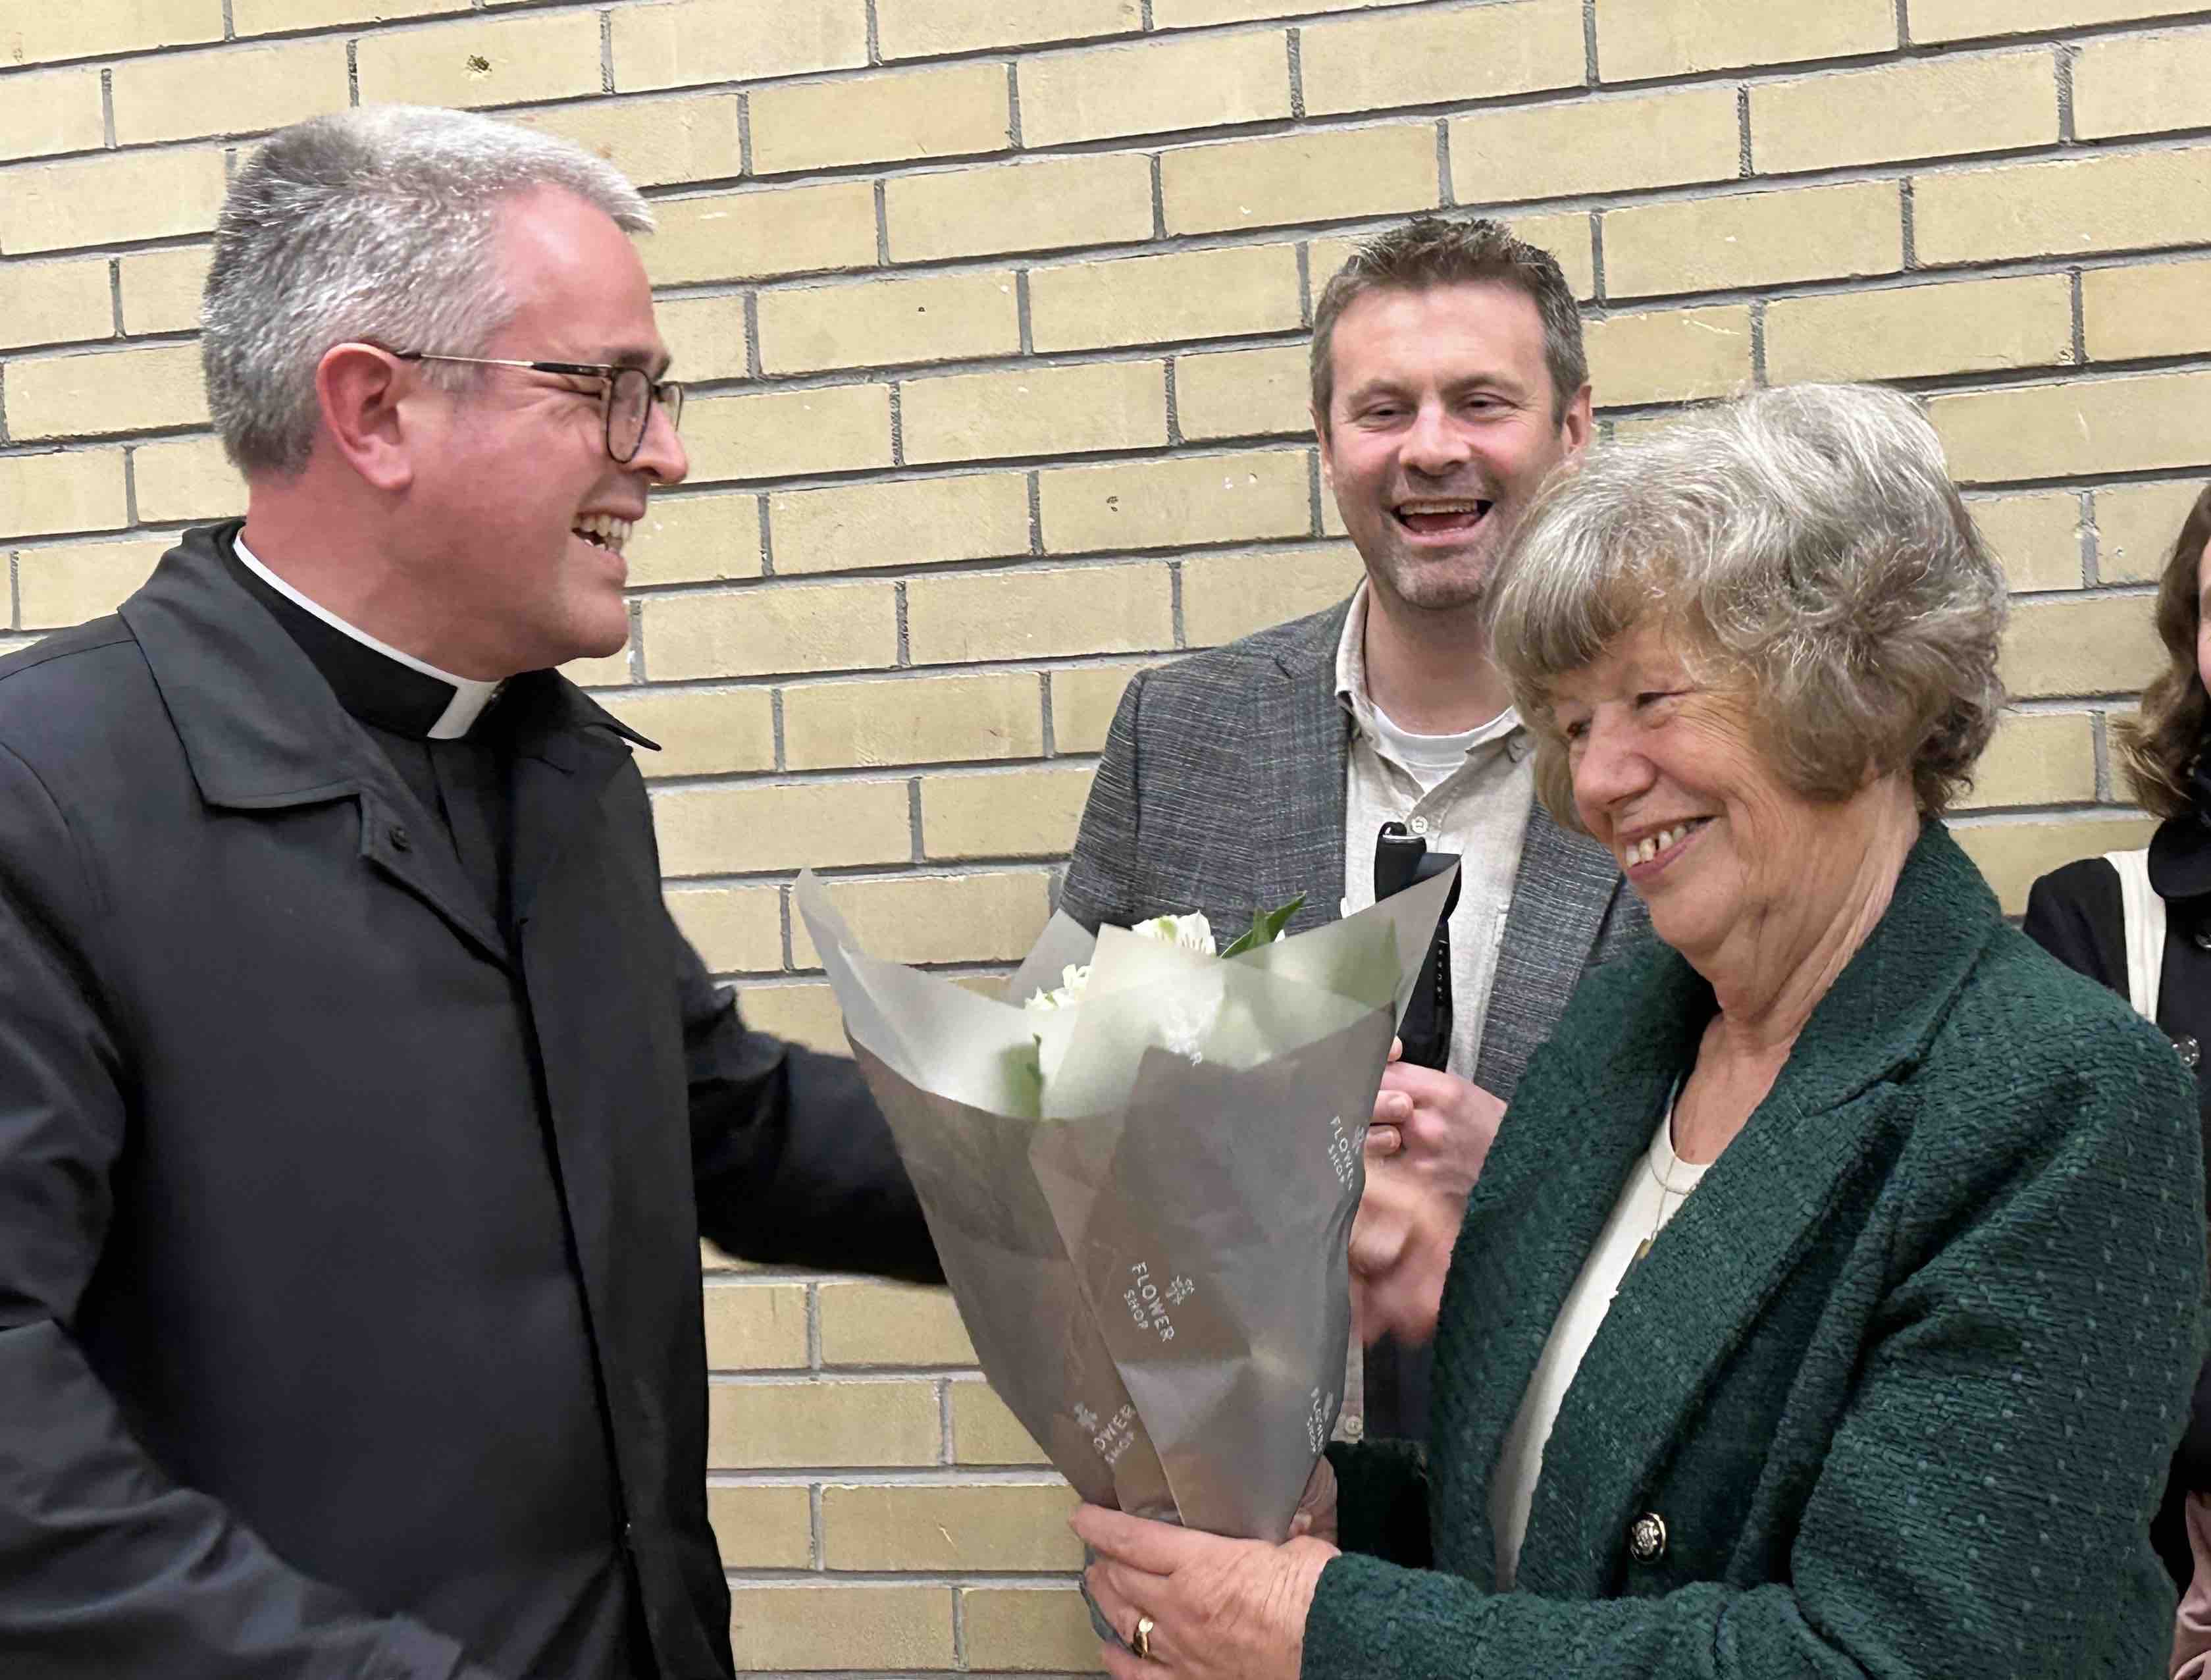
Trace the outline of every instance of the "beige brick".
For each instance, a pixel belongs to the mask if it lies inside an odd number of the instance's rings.
[[[1024,145],[1046,147],[1111,137],[1287,118],[1292,115],[1287,44],[1279,33],[1184,36],[1021,59],[1018,71]]]
[[[211,246],[194,246],[122,257],[119,264],[124,329],[130,336],[197,331],[199,328],[202,296],[211,263]]]
[[[716,1534],[722,1563],[728,1568],[808,1568],[812,1563],[811,1495],[804,1486],[709,1487],[708,1515]]]
[[[1173,640],[1170,576],[1164,566],[1154,563],[922,577],[907,585],[909,648],[915,664],[932,664],[983,659],[1013,659],[1166,648]]]
[[[1059,753],[1091,753],[1102,750],[1112,720],[1127,686],[1136,673],[1155,662],[1142,661],[1054,669],[1049,674],[1055,747]]]
[[[2008,691],[2023,699],[2074,694],[2137,693],[2162,666],[2165,659],[2153,626],[2153,601],[2145,595],[2060,596],[2018,603],[2007,632],[2001,673]]]
[[[1194,251],[1099,263],[1064,264],[1035,269],[1028,275],[1033,343],[1039,352],[1168,343],[1299,329],[1302,322],[1296,249],[1289,244]]]
[[[379,23],[400,21],[458,9],[454,0],[230,0],[235,32],[239,38],[282,30],[299,30],[345,23]]]
[[[1751,312],[1748,305],[1610,316],[1588,323],[1585,340],[1596,399],[1604,406],[1686,401],[1725,395],[1748,385],[1752,379]]]
[[[1161,185],[1166,229],[1171,234],[1202,233],[1431,209],[1440,202],[1434,130],[1429,124],[1398,124],[1371,128],[1299,133],[1171,149],[1161,158]]]
[[[1046,549],[1064,553],[1178,546],[1303,536],[1311,529],[1309,457],[1304,450],[1276,450],[1053,470],[1039,473],[1040,524]],[[1113,651],[1098,647],[1069,650],[1081,652]]]
[[[2008,713],[1975,770],[1974,787],[1961,803],[1965,809],[2091,802],[2096,798],[2093,719],[2086,713],[2051,714]]]
[[[757,300],[761,367],[771,374],[848,367],[878,367],[1015,355],[1020,350],[1019,315],[1014,276],[1009,272],[926,275],[917,278],[870,280],[851,284],[763,292]]]
[[[1044,1588],[984,1587],[965,1589],[961,1595],[969,1664],[976,1669],[1093,1673],[1101,1667],[1101,1647],[1081,1593],[1071,1586]]]
[[[974,1365],[976,1356],[948,1290],[869,1282],[839,1282],[818,1286],[822,1362],[825,1367]]]
[[[868,60],[865,0],[678,0],[678,3],[617,8],[613,11],[611,43],[616,88],[623,92],[774,76],[864,65]],[[596,84],[597,52],[591,58]]]
[[[694,382],[746,378],[749,373],[743,295],[732,294],[658,300],[655,306],[656,321],[671,355],[671,371],[681,379]]]
[[[1087,767],[925,777],[921,785],[924,857],[935,860],[1023,857],[1059,858],[1071,850],[1089,789],[1093,772]]]
[[[833,992],[826,983],[748,986],[741,995],[742,1016],[752,1028],[821,1051],[839,1054],[851,1053]]]
[[[1586,302],[1595,295],[1594,253],[1590,214],[1581,210],[1546,215],[1504,215],[1515,236],[1554,255],[1578,298]],[[1317,300],[1325,285],[1345,264],[1366,236],[1312,240],[1309,246],[1309,270],[1312,294]],[[1485,213],[1470,207],[1451,213],[1459,218]]]
[[[1598,68],[1602,80],[1611,82],[1891,51],[1898,45],[1896,12],[1890,0],[1596,0]]]
[[[2156,247],[2211,240],[2211,146],[2189,149],[2104,155],[2081,161],[2023,165],[1921,175],[1915,185],[1915,247],[1920,263],[1931,264]]]
[[[887,879],[834,882],[830,894],[861,948],[875,958],[902,962],[1011,961],[1025,956],[1049,918],[1048,873],[1040,869],[948,876],[906,876]],[[802,924],[793,924],[794,966],[801,969],[819,968],[820,957]]]
[[[246,494],[244,481],[228,461],[219,440],[212,437],[193,437],[136,446],[130,452],[139,519],[157,524],[243,513]]]
[[[1984,482],[2192,465],[2202,457],[2198,441],[2211,424],[2211,374],[2178,373],[1978,391],[1934,398],[1928,412],[1943,439],[1952,475],[1963,482]]]
[[[13,362],[9,366],[4,408],[10,435],[17,440],[119,433],[204,423],[209,420],[196,345],[98,352]]]
[[[10,348],[110,338],[115,331],[109,264],[101,259],[54,263],[0,263],[0,347]]]
[[[1753,86],[1750,92],[1754,164],[1760,173],[1769,174],[2055,143],[2059,136],[2055,62],[2046,51],[1954,59],[1939,58]]]
[[[986,1382],[955,1382],[948,1386],[954,1461],[965,1465],[1021,1465],[1046,1464],[1048,1458]]]
[[[1293,435],[1311,431],[1310,357],[1305,343],[1183,356],[1175,362],[1178,422],[1184,439],[1196,441],[1274,434]]]
[[[859,1382],[856,1381],[709,1385],[709,1469],[927,1466],[938,1462],[941,1431],[935,1383],[926,1381]]]
[[[775,477],[890,466],[892,459],[889,389],[887,385],[868,384],[703,398],[686,405],[682,432],[694,482]]]
[[[972,474],[778,493],[768,498],[778,573],[912,566],[1026,554],[1030,545],[1027,474]]]
[[[1954,835],[1996,891],[2006,915],[2024,913],[2029,888],[2038,877],[2075,859],[2145,845],[2156,824],[2150,817],[2100,816],[2087,818],[1978,823],[1954,828]]]
[[[943,1586],[739,1586],[731,1592],[731,1640],[736,1667],[742,1671],[808,1670],[946,1670],[954,1665],[951,1592]]]
[[[2081,588],[2083,579],[2080,498],[2070,492],[2045,492],[1971,499],[1967,504],[1978,530],[2004,567],[2009,588],[2015,593]]]
[[[2103,583],[2152,582],[2160,579],[2186,517],[2203,486],[2200,476],[2174,482],[2099,488],[2093,494],[2099,575]]]
[[[1150,238],[1153,226],[1149,165],[1140,155],[1104,154],[1002,164],[893,178],[885,185],[885,215],[889,251],[894,261],[909,262],[1140,240]]]
[[[173,541],[166,537],[151,540],[96,543],[23,551],[15,560],[21,629],[49,629],[70,627],[112,611],[144,581]]]
[[[680,931],[696,949],[712,973],[752,973],[779,972],[784,965],[782,895],[778,887],[674,889],[665,894],[668,907]]]
[[[514,113],[508,120],[536,131],[566,139],[611,163],[639,188],[700,181],[730,179],[739,176],[742,169],[738,97],[731,92],[651,98],[634,96]]]
[[[891,161],[922,160],[995,153],[1009,149],[1011,114],[1009,78],[1000,64],[972,63],[940,68],[894,71],[846,81],[797,83],[758,89],[748,97],[754,171],[765,174]]]
[[[1455,197],[1462,203],[1499,203],[1693,183],[1735,180],[1740,171],[1740,137],[1735,93],[1730,87],[1705,87],[1679,92],[1605,99],[1480,112],[1451,120],[1449,137]],[[1579,81],[1578,21],[1575,79]]]
[[[748,494],[712,494],[704,495],[654,496],[625,554],[631,586],[732,579],[758,576],[761,573],[759,498]]]
[[[2040,33],[2044,30],[2166,16],[2200,9],[2200,0],[1910,0],[1910,28],[1915,44],[1979,37]]]
[[[203,234],[212,230],[225,189],[223,154],[217,149],[112,155],[0,170],[0,249],[14,255]]]
[[[1898,188],[1888,182],[1865,182],[1636,206],[1607,212],[1603,229],[1608,289],[1613,296],[1637,296],[1897,272],[1901,267],[1901,210]]]
[[[106,450],[0,457],[0,537],[48,535],[116,528],[129,523],[125,494],[124,456],[120,451]]]
[[[1013,371],[911,380],[902,386],[901,407],[906,459],[923,464],[1029,455],[1056,455],[1166,445],[1168,434],[1164,368],[1158,361],[1133,361],[1062,366],[1028,365]]]
[[[492,19],[475,19],[388,33],[364,35],[354,45],[360,104],[401,102],[475,108],[596,94],[603,90],[598,15],[591,11]],[[638,13],[617,12],[618,20]]]
[[[806,1287],[802,1284],[740,1284],[713,1287],[704,1291],[704,1324],[708,1369],[718,1371],[803,1368],[809,1362]]]
[[[642,607],[648,675],[655,681],[788,674],[805,671],[889,667],[896,658],[896,611],[893,586],[887,583],[762,588],[727,594],[650,597]]]
[[[106,144],[100,76],[95,67],[12,76],[5,82],[5,100],[0,100],[0,160],[20,160],[61,153],[99,149]],[[6,26],[0,24],[0,41],[4,41]]]
[[[1300,31],[1301,81],[1308,115],[1336,115],[1403,106],[1488,99],[1543,89],[1582,87],[1585,75],[1585,52],[1580,0],[1508,0],[1505,3],[1445,10],[1425,9],[1307,26]]]
[[[2053,275],[1902,288],[1837,295],[1778,299],[1767,306],[1766,339],[1768,378],[1777,385],[1811,380],[1893,379],[1949,373],[2069,365],[2072,362],[2070,286],[2064,276]]]
[[[1033,673],[1022,672],[801,685],[787,688],[783,694],[786,763],[793,770],[904,765],[1035,757],[1042,753],[1041,685]]]
[[[771,698],[766,689],[688,689],[627,695],[609,704],[609,709],[632,727],[660,743],[660,752],[638,751],[639,769],[649,778],[741,773],[771,769],[774,765],[774,740]]]
[[[1080,39],[1138,31],[1143,26],[1140,0],[1028,0],[1012,7],[1000,0],[877,0],[878,37],[882,58],[888,60],[1020,45]]]
[[[2211,349],[2211,317],[2202,306],[2211,287],[2211,262],[2200,260],[2093,269],[2081,276],[2086,349],[2092,361],[2108,361],[2199,353]]]
[[[866,181],[839,181],[815,185],[780,187],[657,202],[653,205],[658,229],[640,247],[650,275],[658,286],[873,267],[877,258],[876,222],[872,187]]]
[[[123,61],[112,70],[116,143],[130,145],[275,130],[348,103],[348,43],[338,38],[320,38],[280,45],[230,47],[211,52],[165,54]],[[209,98],[210,88],[221,88],[220,98]]]
[[[1183,594],[1185,636],[1190,647],[1217,646],[1263,628],[1325,609],[1343,600],[1360,579],[1363,568],[1355,549],[1345,542],[1252,552],[1192,556],[1183,563]]]
[[[15,65],[221,39],[224,33],[223,0],[74,0],[68,5],[32,4],[9,7],[0,24],[0,64]]]
[[[1020,1571],[1081,1568],[1084,1549],[1067,1524],[1077,1498],[1063,1482],[1035,1485],[826,1486],[822,1495],[824,1566],[832,1570]]]
[[[631,651],[627,643],[623,648],[610,655],[568,661],[558,667],[562,675],[579,687],[588,689],[620,688],[628,685],[633,680],[630,665]]]
[[[908,793],[904,781],[842,781],[832,784],[715,786],[658,793],[652,800],[663,874],[669,877],[910,861],[912,852]]]

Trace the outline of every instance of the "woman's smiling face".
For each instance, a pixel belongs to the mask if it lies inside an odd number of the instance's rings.
[[[1826,907],[1839,905],[1874,834],[1863,801],[1814,802],[1787,785],[1756,741],[1754,696],[1699,675],[1664,628],[1648,620],[1617,639],[1590,664],[1554,684],[1551,719],[1566,742],[1577,811],[1590,833],[1609,849],[1650,910],[1655,931],[1703,972],[1724,957],[1756,957],[1776,938],[1790,944],[1824,931]]]

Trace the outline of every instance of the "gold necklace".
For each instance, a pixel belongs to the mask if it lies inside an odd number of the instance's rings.
[[[1701,1178],[1703,1168],[1691,1165],[1689,1184],[1680,1188],[1671,1184],[1669,1175],[1661,1174],[1653,1158],[1656,1142],[1645,1149],[1641,1160],[1661,1193],[1652,1232],[1640,1241],[1630,1265],[1639,1265],[1650,1252],[1666,1222],[1667,1197],[1678,1196],[1685,1201]],[[1667,1135],[1669,1153],[1672,1151],[1670,1128],[1680,1087],[1677,1083],[1674,1095],[1670,1097],[1663,1123]]]

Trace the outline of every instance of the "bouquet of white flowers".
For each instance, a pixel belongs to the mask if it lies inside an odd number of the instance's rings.
[[[911,1173],[962,1317],[990,1383],[1086,1500],[1222,1533],[1281,1540],[1339,1409],[1349,1327],[1346,1244],[1363,1182],[1361,1144],[1394,1028],[1415,979],[1453,876],[1446,872],[1342,921],[1279,939],[1294,905],[1257,919],[1252,931],[1219,956],[1202,917],[1171,917],[1093,935],[1057,915],[999,1000],[861,952],[812,875],[801,876],[796,900],[844,1010],[847,1034]]]

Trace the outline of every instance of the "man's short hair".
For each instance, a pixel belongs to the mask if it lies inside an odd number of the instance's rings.
[[[1545,362],[1553,387],[1554,421],[1562,422],[1567,407],[1589,379],[1580,316],[1572,288],[1553,255],[1514,236],[1505,223],[1488,218],[1459,221],[1428,215],[1363,242],[1326,285],[1316,306],[1311,356],[1311,403],[1324,431],[1327,427],[1333,392],[1332,337],[1340,315],[1360,296],[1380,290],[1420,291],[1464,283],[1498,282],[1518,289],[1536,304],[1542,325]]]
[[[500,209],[512,196],[543,187],[563,189],[601,209],[628,233],[649,232],[653,221],[643,198],[619,171],[572,143],[469,112],[386,105],[319,117],[277,132],[245,163],[231,183],[220,218],[203,306],[202,353],[210,409],[229,458],[243,470],[296,474],[306,465],[318,429],[316,368],[330,348],[351,340],[453,355],[478,355],[510,318],[516,305],[498,269]],[[425,364],[425,375],[455,387],[466,383],[474,370]]]

